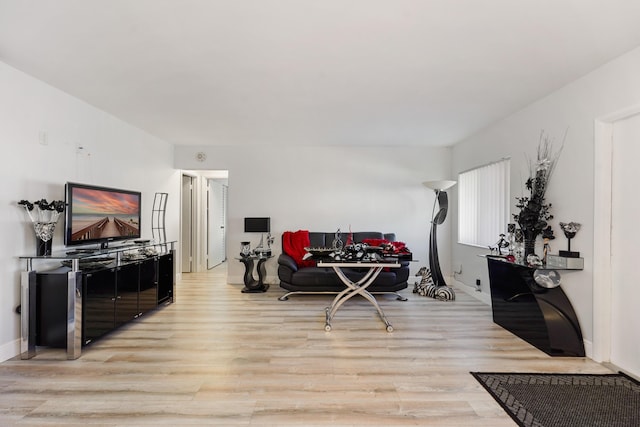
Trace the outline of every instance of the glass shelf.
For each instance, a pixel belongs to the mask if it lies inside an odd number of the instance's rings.
[[[533,266],[525,263],[511,262],[507,260],[504,255],[479,254],[480,257],[497,259],[513,264],[534,269],[541,270],[545,270],[578,271],[584,269],[584,258],[562,258],[565,260],[577,260],[572,265],[571,261],[568,263],[564,263],[560,262],[552,264],[545,264],[538,266]],[[549,255],[559,259],[560,257],[556,255]]]
[[[116,265],[119,265],[123,259],[122,255],[127,252],[150,248],[156,249],[157,253],[152,255],[160,255],[174,250],[175,241],[160,243],[150,241],[143,243],[128,243],[116,245],[104,249],[99,247],[91,248],[86,247],[74,249],[70,248],[53,252],[49,255],[22,255],[17,258],[27,261],[27,271],[32,270],[32,264],[33,260],[40,260],[44,261],[48,260],[55,261],[72,260],[72,270],[79,270],[81,260],[89,260],[96,257],[115,256]],[[125,261],[135,261],[139,259],[126,259]]]

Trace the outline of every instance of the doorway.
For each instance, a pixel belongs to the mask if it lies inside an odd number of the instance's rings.
[[[207,179],[207,234],[207,269],[211,269],[226,261],[226,222],[227,200],[227,185],[216,179]]]
[[[182,173],[181,218],[180,260],[183,273],[200,272],[210,269],[226,261],[226,231],[228,180],[228,171],[199,171],[189,170]]]
[[[640,174],[638,170],[636,160],[640,158],[640,113],[613,123],[612,184],[611,261],[611,342],[610,363],[640,377],[640,315],[638,309],[640,305],[640,271],[637,267],[637,246],[640,241],[640,229],[635,225],[640,211],[640,202],[637,197],[637,184],[640,180]]]
[[[181,255],[181,271],[184,273],[189,273],[194,271],[194,257],[195,249],[194,244],[196,240],[194,234],[194,226],[195,222],[194,215],[196,211],[195,207],[194,186],[195,177],[184,173],[182,176],[181,201],[181,237],[180,241]]]
[[[640,322],[640,315],[637,308],[640,303],[640,291],[637,285],[640,275],[634,267],[637,241],[640,237],[635,222],[640,205],[635,199],[635,184],[640,177],[640,172],[634,162],[640,154],[640,105],[596,121],[595,159],[594,254],[594,301],[593,320],[594,340],[593,357],[595,361],[611,363],[616,368],[640,378],[640,330],[636,327]]]

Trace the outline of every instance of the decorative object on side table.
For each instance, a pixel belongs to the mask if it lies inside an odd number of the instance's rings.
[[[567,251],[560,250],[558,255],[562,257],[573,258],[579,258],[581,252],[571,251],[571,239],[574,238],[577,233],[581,227],[580,223],[573,222],[565,223],[560,221],[560,226],[564,234],[568,241],[568,247]]]
[[[253,251],[254,255],[271,256],[271,249],[270,245],[274,241],[270,234],[270,217],[244,217],[244,229],[245,233],[261,233],[260,241]],[[264,233],[267,233],[267,248],[264,248]]]
[[[432,216],[429,243],[429,266],[436,289],[434,297],[439,300],[455,300],[455,294],[452,288],[448,287],[443,277],[439,263],[437,244],[437,226],[443,223],[446,217],[448,209],[448,196],[446,190],[454,186],[457,181],[443,180],[431,181],[423,182],[424,186],[435,191],[436,195],[432,211]],[[435,210],[436,202],[439,207],[438,211]]]
[[[549,241],[555,239],[555,238],[552,227],[549,225],[544,229],[542,233],[543,241],[543,255],[542,260],[543,264],[547,264],[547,257],[549,253],[550,249]]]
[[[511,251],[508,249],[510,245],[509,240],[505,239],[505,235],[506,234],[502,233],[499,236],[499,240],[497,241],[495,246],[489,246],[492,255],[496,255],[500,256],[505,254],[505,251],[508,255]]]
[[[517,263],[524,263],[524,239],[523,234],[521,229],[517,228],[514,234],[514,258]]]
[[[561,277],[559,273],[555,270],[543,269],[536,269],[533,274],[534,281],[540,286],[547,289],[551,289],[560,286],[561,282]]]
[[[244,257],[248,257],[251,256],[251,245],[249,241],[245,241],[241,242],[241,249],[240,256],[244,258]]]
[[[537,158],[535,162],[530,161],[530,174],[525,184],[531,195],[517,198],[516,206],[521,210],[512,216],[518,224],[524,236],[524,258],[531,254],[535,253],[535,241],[547,226],[547,221],[554,217],[550,212],[552,205],[545,202],[545,196],[550,180],[563,147],[564,143],[556,153],[553,152],[553,141],[542,131],[537,152]]]
[[[50,204],[45,198],[32,203],[26,200],[22,200],[17,204],[24,207],[33,225],[36,238],[36,256],[43,256],[51,255],[52,240],[56,225],[60,215],[65,209],[65,201],[52,201]]]
[[[514,223],[509,223],[508,225],[507,223],[507,228],[508,244],[509,242],[508,249],[509,247],[508,253],[509,255],[513,255],[515,256],[516,228],[516,224]]]

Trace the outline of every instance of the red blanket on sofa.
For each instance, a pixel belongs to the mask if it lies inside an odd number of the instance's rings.
[[[305,247],[310,247],[309,230],[299,230],[294,232],[286,231],[283,234],[282,242],[283,246],[283,252],[288,255],[291,256],[299,267],[309,267],[317,265],[314,260],[303,260],[304,255],[307,253]]]

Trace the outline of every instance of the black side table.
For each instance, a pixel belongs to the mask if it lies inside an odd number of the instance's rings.
[[[244,264],[245,268],[244,281],[245,286],[242,290],[243,293],[258,293],[265,292],[269,289],[269,284],[265,284],[264,280],[266,277],[266,269],[264,263],[273,256],[260,256],[252,255],[247,257],[235,258]],[[256,280],[253,275],[254,261],[257,260],[257,264],[256,268],[258,279]]]

